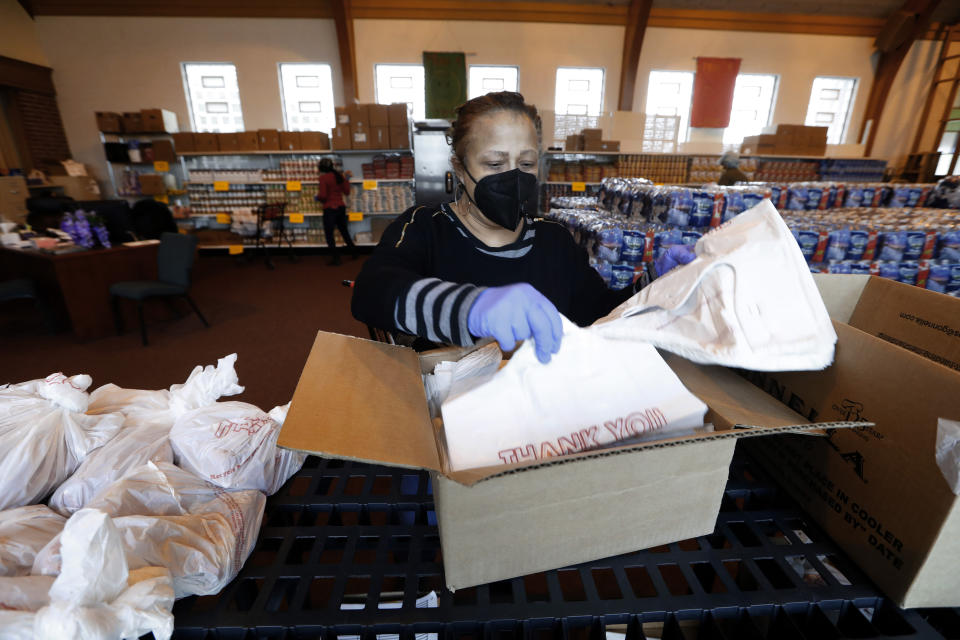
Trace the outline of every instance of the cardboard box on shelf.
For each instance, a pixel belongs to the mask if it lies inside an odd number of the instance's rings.
[[[140,192],[144,195],[159,195],[167,193],[163,175],[155,174],[140,174],[138,178],[140,186]]]
[[[220,151],[239,151],[239,142],[236,133],[217,133],[218,146]]]
[[[603,141],[599,139],[584,139],[583,151],[603,151]]]
[[[172,134],[172,137],[176,153],[185,152],[192,152],[197,150],[194,137],[195,134],[191,132],[180,132]]]
[[[410,134],[408,126],[391,126],[389,129],[389,149],[410,149]]]
[[[390,127],[401,127],[409,128],[408,113],[408,103],[394,103],[389,105],[388,106],[388,119]]]
[[[352,148],[352,134],[351,127],[344,125],[340,125],[332,129],[331,148],[337,150]]]
[[[389,127],[383,126],[370,127],[370,149],[387,149],[391,148],[389,133]]]
[[[255,151],[259,150],[259,136],[257,131],[236,132],[237,150],[242,151]]]
[[[884,592],[903,608],[960,606],[960,497],[951,490],[935,459],[939,418],[960,420],[960,299],[871,276],[819,275],[815,277],[839,335],[835,363],[823,372],[748,374],[751,379],[774,396],[819,419],[865,419],[876,423],[876,427],[835,432],[825,441],[779,437],[748,445],[752,454],[801,504],[804,509]]]
[[[620,150],[620,141],[612,140],[602,140],[600,144],[600,151],[611,152],[616,152]]]
[[[298,131],[279,131],[279,139],[280,149],[286,151],[295,151],[302,150],[300,132]]]
[[[314,131],[300,131],[301,139],[301,148],[304,150],[313,150],[322,151],[331,149],[329,135],[324,132]]]
[[[163,139],[154,139],[152,143],[153,159],[155,161],[162,161],[173,162],[176,160],[173,142],[171,140]]]
[[[117,133],[123,131],[123,120],[121,114],[113,112],[95,112],[95,116],[97,124],[98,130],[102,132]]]
[[[451,348],[418,354],[411,349],[320,331],[303,371],[278,442],[281,446],[326,456],[431,470],[447,584],[452,590],[585,562],[706,534],[713,531],[737,438],[816,428],[799,415],[725,368],[701,367],[674,357],[670,363],[687,388],[711,407],[706,420],[714,424],[717,432],[530,462],[453,472],[447,466],[442,426],[430,422],[421,374],[432,370],[439,360],[458,360],[468,350]],[[733,428],[737,425],[760,425],[754,428]]]
[[[771,155],[775,154],[776,144],[776,135],[768,134],[752,136],[745,137],[740,148],[740,153],[744,155]]]
[[[5,219],[13,222],[22,223],[26,222],[28,211],[26,204],[30,194],[25,178],[21,176],[0,176],[0,212]]]
[[[380,104],[368,104],[369,127],[389,127],[389,106]]]
[[[362,127],[364,129],[369,128],[369,104],[355,104],[347,107],[350,119],[350,126],[355,131]]]
[[[335,109],[335,118],[336,126],[350,125],[350,112],[349,107],[344,107],[336,106]]]
[[[567,136],[564,147],[564,150],[569,151],[582,151],[584,148],[584,137],[579,134],[573,134]]]
[[[583,137],[585,144],[589,142],[595,142],[599,143],[602,139],[602,129],[596,128],[588,128],[582,130],[580,135]]]
[[[353,149],[371,149],[373,148],[372,144],[371,133],[368,126],[362,125],[360,121],[356,121],[351,127],[351,145]]]
[[[275,129],[260,129],[257,131],[258,137],[258,146],[260,150],[280,150],[280,145],[279,132]]]
[[[144,127],[142,115],[140,112],[124,112],[122,117],[123,119],[123,131],[130,133],[139,133],[144,131],[143,127]]]
[[[200,152],[216,152],[220,150],[219,143],[218,134],[207,132],[201,133],[194,133],[193,136],[195,151]]]
[[[141,112],[143,127],[143,131],[150,132],[164,132],[173,133],[179,131],[176,113],[165,109],[142,109]]]
[[[64,187],[64,195],[79,201],[84,201],[99,200],[103,197],[98,184],[94,178],[85,176],[50,176],[48,181],[52,184]]]

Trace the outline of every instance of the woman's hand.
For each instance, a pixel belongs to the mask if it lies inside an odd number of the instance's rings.
[[[468,313],[468,328],[471,334],[478,338],[489,337],[496,339],[503,351],[511,351],[517,342],[530,338],[534,339],[537,358],[545,364],[550,361],[551,355],[558,352],[563,335],[563,329],[560,315],[555,306],[530,284],[521,283],[500,287],[488,288],[477,297]]]
[[[348,180],[350,180],[353,176],[352,171],[351,171],[348,170],[343,172],[344,177]]]

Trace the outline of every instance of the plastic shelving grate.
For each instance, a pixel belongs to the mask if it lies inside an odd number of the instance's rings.
[[[176,640],[250,640],[255,638],[293,640],[414,640],[414,634],[438,634],[437,640],[603,640],[625,634],[624,640],[760,639],[837,640],[848,638],[960,638],[960,609],[902,611],[890,603],[780,489],[740,453],[734,459],[715,531],[710,535],[598,561],[448,593],[446,589],[428,473],[310,457],[302,470],[268,501],[259,540],[239,576],[218,595],[182,599],[174,606]],[[439,596],[437,608],[416,608],[416,599],[434,590]]]

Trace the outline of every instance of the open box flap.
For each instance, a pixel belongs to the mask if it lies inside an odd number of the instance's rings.
[[[327,332],[319,332],[300,378],[278,440],[280,446],[326,456],[405,467],[439,470],[441,466],[436,440],[428,412],[417,352],[411,349]]]

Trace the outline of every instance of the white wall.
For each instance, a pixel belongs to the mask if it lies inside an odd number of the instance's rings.
[[[519,65],[519,89],[526,99],[542,110],[553,110],[557,66],[603,67],[605,71],[604,111],[615,107],[618,95],[624,28],[615,26],[509,22],[404,20],[378,20],[356,20],[354,26],[358,75],[358,94],[361,102],[375,102],[374,65],[378,63],[408,63],[421,64],[423,51],[465,51],[467,65]]]
[[[98,179],[107,180],[106,165],[94,119],[94,111],[129,111],[160,107],[176,112],[181,129],[189,130],[190,122],[180,67],[181,62],[231,62],[236,63],[245,129],[283,128],[277,64],[281,62],[325,62],[333,65],[334,97],[338,105],[343,103],[341,76],[334,21],[319,19],[273,19],[40,17],[36,20],[39,38],[52,70],[66,133],[75,159],[90,166]]]
[[[40,42],[34,22],[16,0],[0,0],[0,55],[35,64],[49,66]]]

